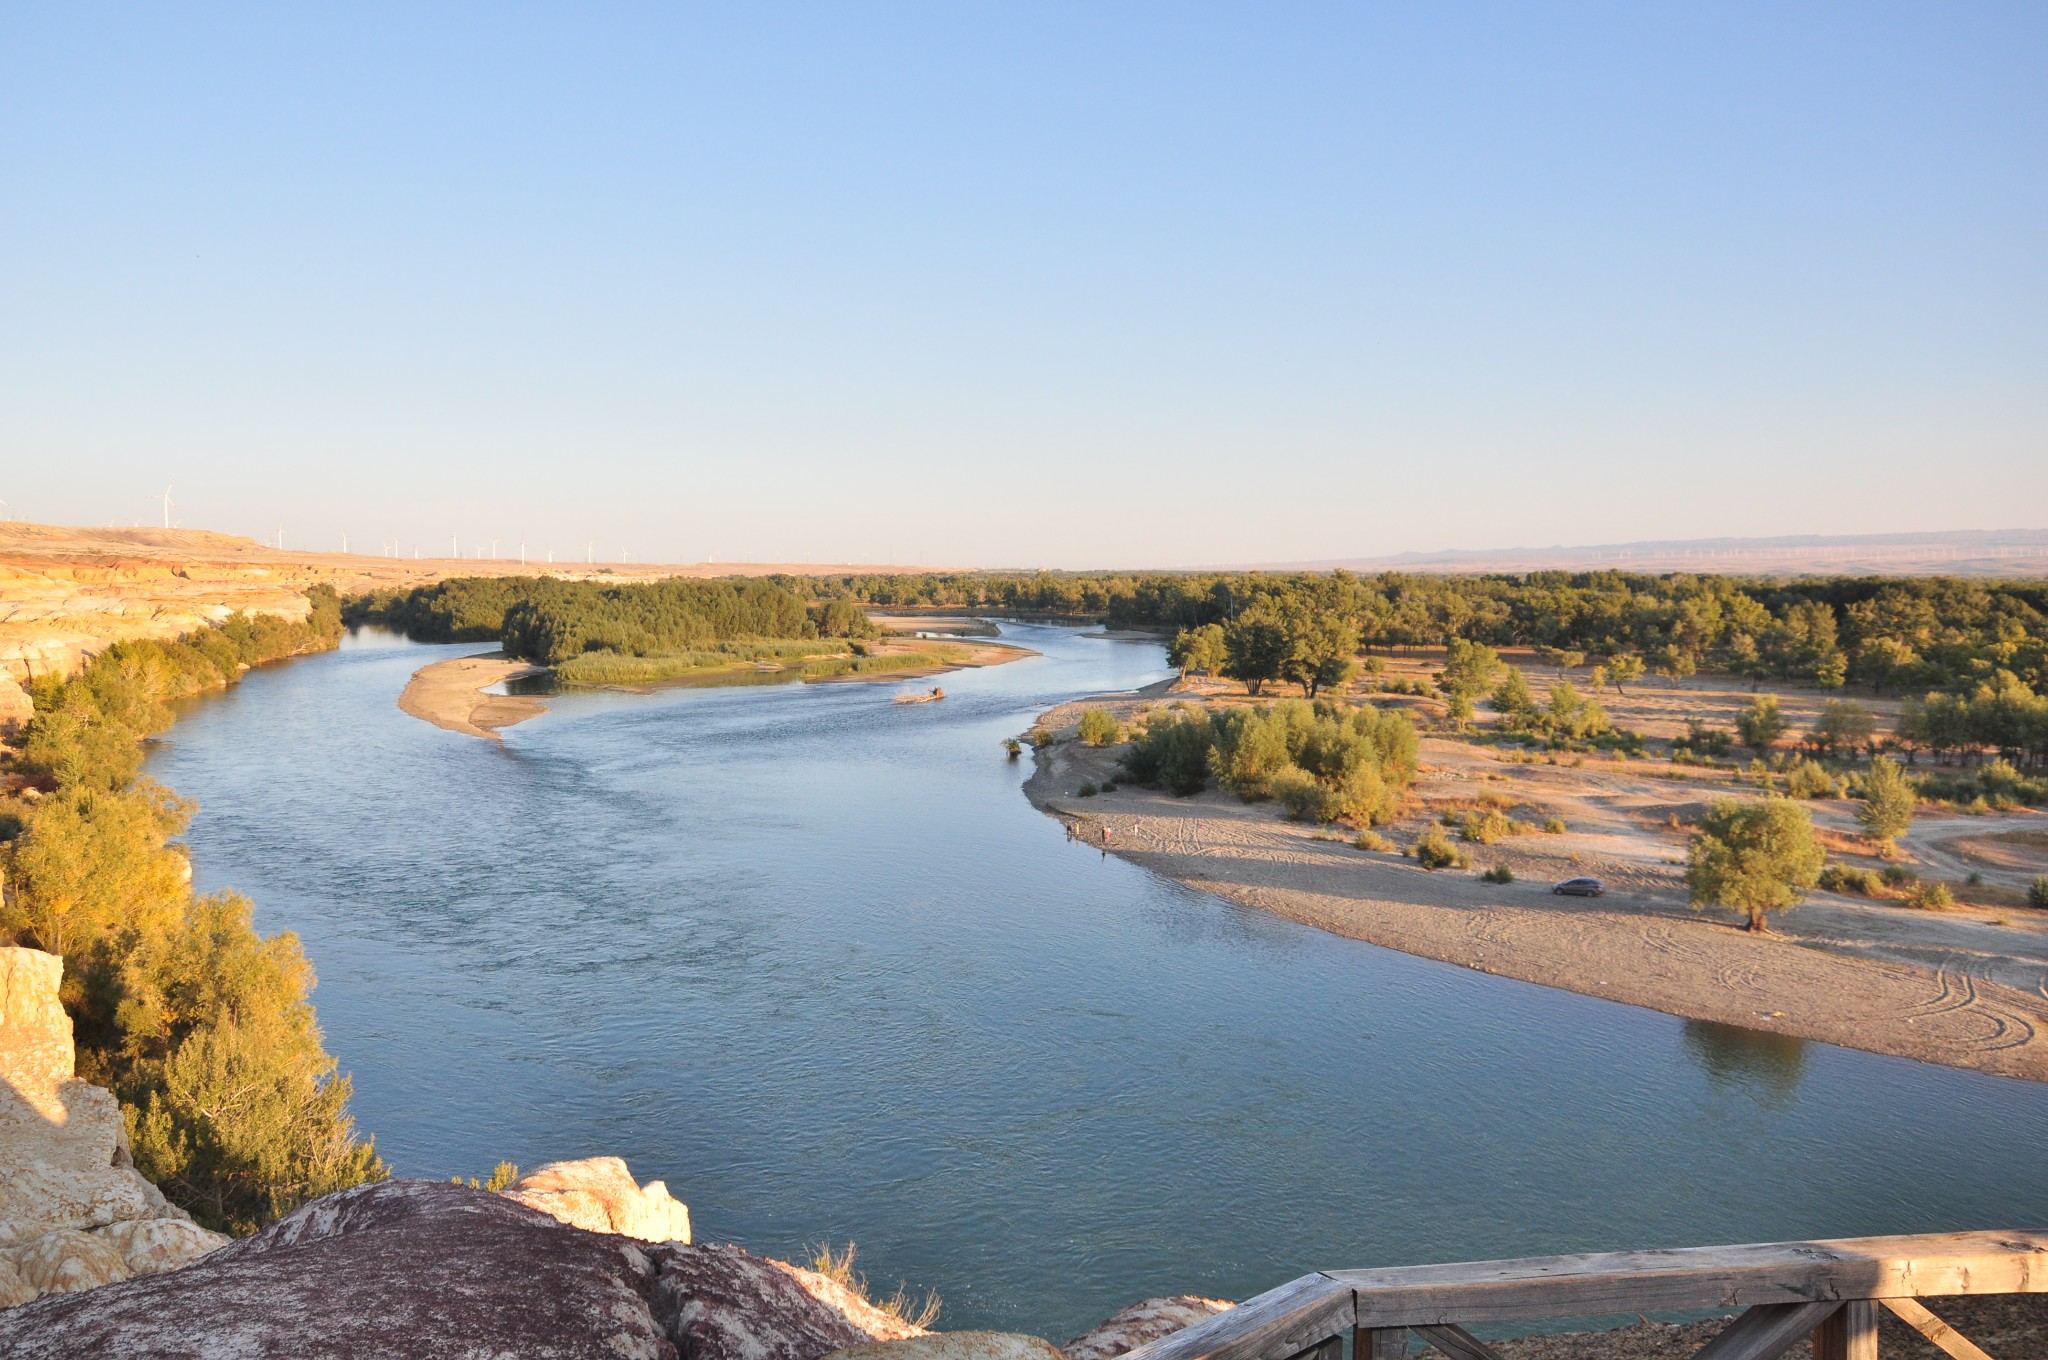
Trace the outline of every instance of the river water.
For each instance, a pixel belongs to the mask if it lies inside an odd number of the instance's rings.
[[[201,889],[233,886],[255,897],[262,928],[296,930],[316,966],[327,1045],[355,1077],[355,1113],[399,1174],[445,1176],[607,1152],[689,1203],[699,1236],[782,1256],[853,1238],[870,1281],[939,1290],[945,1326],[1022,1329],[1061,1339],[1140,1296],[1185,1291],[1238,1299],[1310,1270],[1569,1251],[2048,1223],[2043,1087],[1673,1018],[1405,956],[1261,915],[1104,857],[1028,806],[999,746],[1045,704],[1164,676],[1162,648],[1052,627],[1004,626],[1041,657],[944,678],[945,703],[895,706],[893,684],[786,685],[567,696],[493,746],[402,716],[394,699],[417,666],[479,647],[428,647],[365,631],[336,652],[261,671],[182,715],[148,772],[202,804],[190,834]]]

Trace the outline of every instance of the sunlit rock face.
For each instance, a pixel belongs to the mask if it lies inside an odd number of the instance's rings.
[[[545,1212],[565,1223],[594,1232],[608,1232],[651,1242],[691,1242],[691,1228],[687,1206],[675,1200],[661,1180],[638,1186],[623,1159],[608,1156],[552,1163],[520,1178],[503,1193],[509,1198]]]
[[[58,998],[63,960],[39,950],[0,947],[0,1264],[0,1307],[13,1307],[46,1292],[69,1293],[181,1266],[228,1241],[194,1224],[134,1169],[118,1104],[110,1092],[75,1078],[72,1026]]]

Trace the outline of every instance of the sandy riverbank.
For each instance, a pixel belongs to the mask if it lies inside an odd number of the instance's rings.
[[[485,688],[516,677],[542,673],[543,668],[493,652],[435,662],[414,673],[397,703],[403,712],[445,729],[492,740],[500,740],[499,730],[547,711],[544,698],[484,694]]]
[[[1075,825],[1078,833],[1155,872],[1289,919],[1420,956],[1678,1015],[2037,1081],[2048,1075],[2048,923],[2035,911],[1930,913],[1822,893],[1781,919],[1770,936],[1749,935],[1727,914],[1692,911],[1679,876],[1683,833],[1665,828],[1662,809],[1684,794],[1631,773],[1501,766],[1486,752],[1457,741],[1427,739],[1414,823],[1387,829],[1395,843],[1406,845],[1438,807],[1490,787],[1570,822],[1567,835],[1520,837],[1475,851],[1475,867],[1507,862],[1521,882],[1483,884],[1472,870],[1430,873],[1397,853],[1368,853],[1320,828],[1287,820],[1270,804],[1247,804],[1217,789],[1186,799],[1132,787],[1081,799],[1078,786],[1112,777],[1118,752],[1065,741],[1040,751],[1026,791],[1034,805]],[[1580,873],[1598,874],[1611,885],[1607,897],[1591,900],[1554,896],[1550,883]],[[1040,720],[1056,732],[1070,731],[1082,705],[1065,705]],[[1103,706],[1130,711],[1164,687],[1147,696],[1106,698]],[[1951,834],[1997,830],[1983,817]],[[2041,825],[2039,814],[2016,814],[2014,824]],[[1922,826],[1915,833],[1933,842],[1941,831]]]
[[[518,677],[542,674],[547,668],[508,658],[496,651],[436,662],[416,671],[397,702],[403,712],[445,729],[498,741],[500,730],[547,711],[547,700],[541,697],[493,695],[482,692],[488,687]],[[901,658],[902,664],[886,670],[820,678],[820,683],[897,682],[960,670],[1008,663],[1037,653],[1014,645],[964,640],[952,643],[902,639],[880,647],[874,654]],[[744,675],[760,668],[736,665],[729,674]]]

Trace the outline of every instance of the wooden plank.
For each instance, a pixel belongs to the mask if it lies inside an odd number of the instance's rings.
[[[1765,1304],[1752,1307],[1738,1317],[1696,1354],[1695,1360],[1775,1360],[1791,1346],[1810,1334],[1841,1307],[1836,1301],[1792,1304]]]
[[[1127,1352],[1127,1360],[1286,1360],[1352,1328],[1354,1320],[1353,1290],[1323,1275],[1308,1275],[1257,1296],[1225,1312],[1216,1314],[1159,1340]]]
[[[2048,1232],[1977,1232],[1578,1255],[1332,1272],[1329,1278],[1357,1289],[1357,1326],[1373,1328],[1834,1300],[2048,1291]]]
[[[1364,1329],[1358,1327],[1353,1334],[1353,1360],[1407,1360],[1407,1328]]]
[[[1883,1304],[1937,1347],[1956,1360],[1991,1360],[1990,1356],[1914,1299],[1885,1299]]]
[[[1878,1360],[1878,1304],[1869,1300],[1856,1300],[1844,1303],[1837,1312],[1822,1322],[1812,1333],[1812,1349],[1814,1360]]]
[[[1343,1360],[1343,1339],[1340,1335],[1331,1337],[1296,1354],[1291,1360]]]
[[[1502,1360],[1497,1353],[1462,1328],[1452,1323],[1415,1328],[1423,1338],[1453,1360]]]

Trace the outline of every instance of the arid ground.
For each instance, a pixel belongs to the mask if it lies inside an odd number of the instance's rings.
[[[1246,803],[1216,788],[1186,799],[1129,785],[1084,798],[1080,787],[1114,780],[1118,748],[1090,749],[1071,737],[1084,703],[1052,709],[1040,722],[1065,738],[1042,751],[1026,791],[1036,804],[1117,853],[1175,879],[1288,918],[1422,956],[1672,1013],[2017,1077],[2048,1080],[2048,917],[2024,904],[2028,880],[2048,871],[2048,817],[2028,809],[1976,817],[1922,810],[1896,861],[1915,874],[1949,884],[1958,904],[1946,912],[1817,891],[1762,936],[1745,932],[1731,912],[1692,909],[1681,873],[1689,827],[1714,796],[1758,792],[1731,770],[1680,766],[1663,759],[1528,755],[1441,734],[1423,739],[1423,772],[1400,819],[1378,829],[1397,849],[1362,851],[1344,830],[1291,821],[1272,803]],[[1615,722],[1655,738],[1678,735],[1691,715],[1725,727],[1751,698],[1747,684],[1705,678],[1669,686],[1658,680],[1601,696]],[[1398,852],[1442,814],[1491,807],[1538,828],[1555,818],[1566,828],[1469,845],[1472,867],[1429,872]],[[1834,860],[1869,867],[1884,863],[1856,825],[1853,799],[1806,802]],[[1199,679],[1099,702],[1123,716],[1176,701],[1205,706],[1244,702],[1241,687]],[[1776,689],[1797,732],[1831,696]],[[1553,883],[1579,874],[1602,878],[1609,892],[1598,900],[1553,895]],[[1425,675],[1432,657],[1394,658],[1387,679]],[[1434,701],[1384,695],[1427,720],[1442,710]],[[1541,700],[1552,673],[1517,656]],[[1476,872],[1500,864],[1514,871],[1514,883],[1482,883]]]

